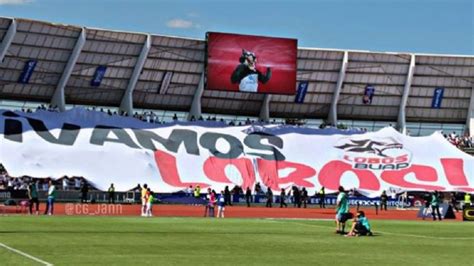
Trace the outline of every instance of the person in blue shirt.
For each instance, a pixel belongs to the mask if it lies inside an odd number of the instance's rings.
[[[371,236],[372,235],[370,223],[369,222],[363,211],[358,211],[356,217],[353,221],[351,229],[347,235],[345,236],[363,236],[367,235]]]

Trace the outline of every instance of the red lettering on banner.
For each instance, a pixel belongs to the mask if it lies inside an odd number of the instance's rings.
[[[367,163],[370,164],[380,164],[380,159],[378,158],[368,158],[368,159]]]
[[[467,178],[465,175],[464,170],[464,161],[461,159],[456,159],[450,158],[452,159],[441,159],[441,161],[447,179],[450,184],[454,186],[458,186],[458,189],[466,191],[474,191],[474,188],[470,188],[469,185]]]
[[[333,190],[338,190],[342,176],[345,172],[349,171],[355,174],[359,180],[359,189],[372,190],[380,190],[380,183],[376,176],[372,172],[368,170],[353,169],[351,165],[346,163],[342,161],[331,161],[323,166],[319,175],[319,180],[320,184],[328,189]]]
[[[280,190],[280,185],[283,184],[293,183],[297,186],[302,186],[308,188],[314,187],[314,184],[307,180],[307,179],[316,175],[316,171],[311,167],[303,164],[291,162],[283,161],[277,161],[261,159],[257,159],[258,169],[261,178],[264,184],[268,187],[275,191]],[[279,170],[287,168],[295,168],[295,170],[286,177],[279,177]]]
[[[406,154],[404,155],[403,155],[396,157],[396,162],[399,163],[408,162],[409,160],[408,155]]]
[[[248,187],[253,188],[255,181],[255,174],[252,163],[250,159],[243,158],[233,159],[226,159],[214,157],[209,157],[205,162],[203,168],[204,168],[204,172],[209,179],[216,182],[225,183],[234,183],[229,180],[225,173],[225,169],[228,165],[232,165],[236,167],[240,173],[243,181],[241,185],[244,191]]]
[[[438,176],[436,170],[432,167],[420,165],[413,165],[408,168],[401,170],[388,170],[384,171],[381,175],[382,180],[393,185],[403,188],[431,190],[444,190],[445,188],[441,186],[427,185],[423,184],[419,184],[406,181],[405,179],[408,174],[413,173],[416,179],[420,181],[430,182],[434,182],[438,181]]]
[[[343,158],[348,161],[352,162],[351,158],[347,155],[343,155],[345,156]]]
[[[190,186],[195,186],[199,185],[202,188],[208,187],[209,185],[204,183],[188,182],[181,182],[177,167],[176,159],[173,155],[163,151],[157,150],[154,155],[155,155],[155,160],[163,181],[169,185],[180,188],[186,188]]]

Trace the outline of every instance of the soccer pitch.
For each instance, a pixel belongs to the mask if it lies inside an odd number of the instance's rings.
[[[474,235],[474,223],[448,222],[371,221],[376,236],[348,238],[335,234],[333,221],[296,220],[242,219],[170,218],[112,217],[85,217],[63,216],[52,217],[16,216],[0,216],[0,243],[17,251],[10,250],[4,246],[0,247],[0,265],[41,265],[41,262],[35,261],[27,255],[54,265],[88,264],[103,265],[151,264],[158,265],[332,265],[340,264],[373,265],[445,265],[455,263],[461,265],[473,265],[472,246]]]

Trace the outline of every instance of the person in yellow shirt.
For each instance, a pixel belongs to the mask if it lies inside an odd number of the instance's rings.
[[[194,190],[194,196],[195,198],[199,198],[200,196],[200,190],[201,190],[199,185],[197,185]]]
[[[465,193],[464,200],[464,205],[467,207],[471,206],[472,202],[471,201],[471,195],[469,193]]]
[[[152,211],[152,207],[154,199],[154,194],[149,188],[148,190],[147,196],[146,211],[146,215],[147,217],[151,217],[153,216]]]
[[[142,205],[141,210],[141,216],[146,216],[146,212],[147,196],[148,187],[147,184],[144,184],[142,189],[141,192],[141,201]]]

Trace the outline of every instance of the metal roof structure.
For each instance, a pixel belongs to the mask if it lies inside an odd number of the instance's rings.
[[[256,116],[266,119],[270,117],[293,118],[328,118],[331,123],[336,124],[338,119],[397,121],[399,129],[404,130],[406,121],[456,123],[466,123],[469,128],[474,128],[474,56],[391,53],[311,48],[298,48],[297,81],[310,81],[304,104],[295,103],[293,95],[270,95],[204,90],[205,41],[203,40],[73,26],[16,18],[0,17],[0,99],[51,102],[64,110],[66,103],[71,104],[118,106],[125,111],[141,108],[183,111],[196,116],[202,112],[211,113]],[[17,82],[28,60],[37,60],[37,65],[27,85]],[[438,87],[444,87],[444,96],[441,109],[431,108],[434,90]],[[92,86],[91,81],[98,66],[106,66],[107,70],[99,88]],[[361,102],[367,84],[375,85],[376,89],[372,104],[366,105]]]

